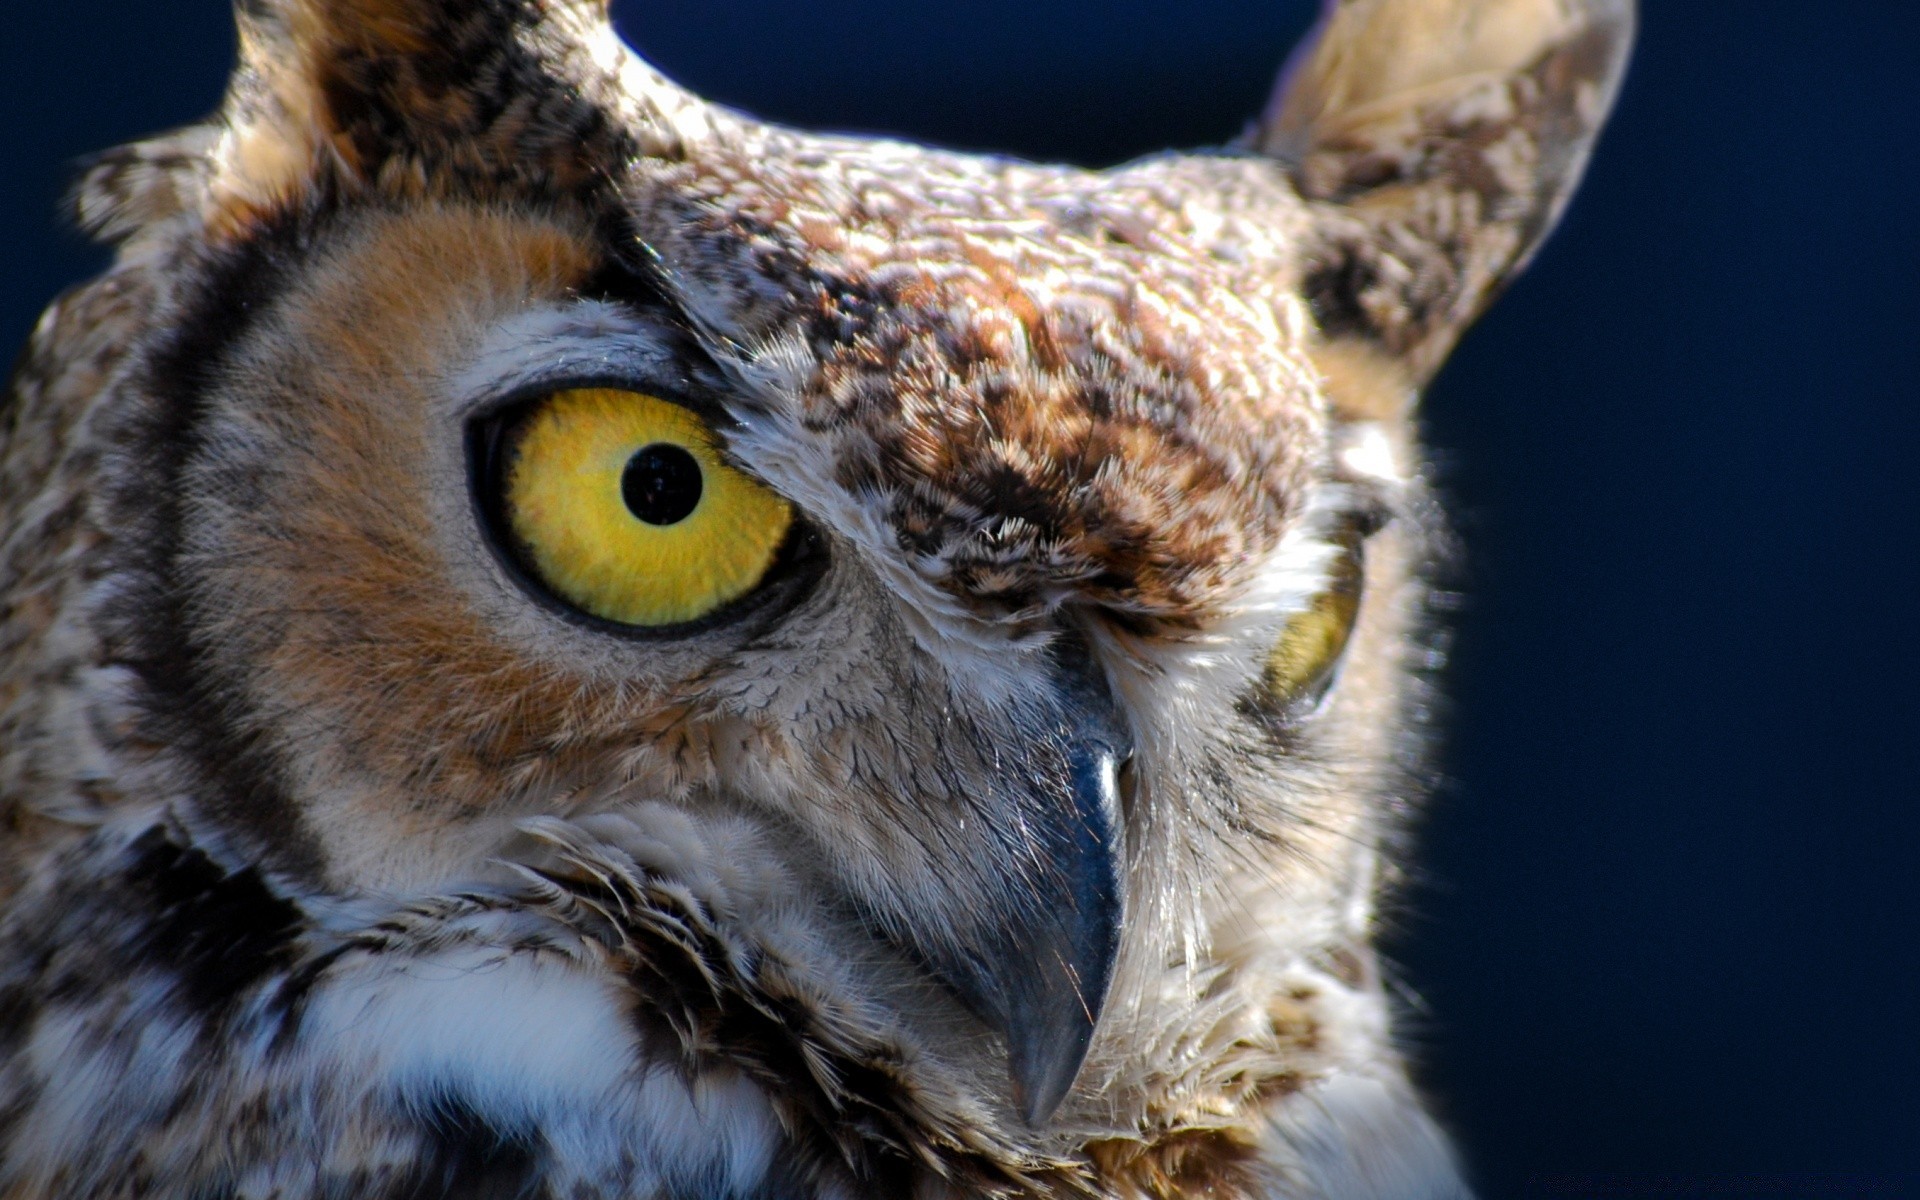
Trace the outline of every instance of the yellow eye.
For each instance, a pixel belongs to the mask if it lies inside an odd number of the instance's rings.
[[[543,400],[518,425],[502,461],[501,513],[533,570],[556,595],[595,617],[630,626],[656,627],[696,621],[749,594],[768,574],[794,521],[788,502],[721,460],[711,431],[688,409],[647,395],[607,389],[561,391]]]
[[[1318,698],[1328,686],[1348,644],[1358,614],[1364,573],[1358,532],[1345,532],[1338,538],[1339,550],[1328,585],[1307,609],[1294,615],[1268,656],[1263,681],[1268,704],[1278,710],[1298,709],[1304,703]]]

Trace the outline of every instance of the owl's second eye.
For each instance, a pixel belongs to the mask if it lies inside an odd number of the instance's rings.
[[[613,389],[576,389],[547,395],[514,421],[499,446],[496,481],[499,517],[526,567],[558,598],[592,616],[624,626],[655,628],[699,621],[746,597],[768,576],[795,521],[788,502],[723,460],[711,430],[689,409],[652,396]]]
[[[1364,573],[1361,536],[1357,530],[1346,530],[1337,539],[1338,552],[1326,587],[1307,608],[1293,616],[1268,654],[1262,683],[1267,707],[1277,713],[1296,713],[1318,702],[1330,686],[1344,654],[1358,616]]]

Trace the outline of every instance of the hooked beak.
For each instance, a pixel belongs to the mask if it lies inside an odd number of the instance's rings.
[[[1106,687],[1089,669],[1069,665],[1062,670],[1062,707],[1051,728],[1034,731],[1039,763],[1029,754],[1024,779],[1006,780],[1007,794],[995,797],[995,810],[1013,815],[1020,852],[1011,872],[1001,872],[1002,900],[991,913],[976,913],[966,949],[926,949],[929,964],[975,1013],[1006,1037],[1013,1102],[1030,1126],[1045,1122],[1057,1109],[1079,1073],[1107,995],[1120,942],[1123,916],[1120,772],[1133,753]]]

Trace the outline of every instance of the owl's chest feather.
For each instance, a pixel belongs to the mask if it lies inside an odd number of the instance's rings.
[[[728,1197],[908,1194],[942,1176],[963,1195],[1041,1196],[1151,1194],[1165,1164],[1137,1151],[1115,1172],[1018,1144],[987,1115],[909,1085],[912,1052],[834,1001],[794,958],[719,919],[697,887],[651,875],[612,848],[573,839],[529,873],[526,888],[480,887],[402,906],[350,929],[343,913],[319,917],[280,895],[253,869],[227,870],[162,823],[129,838],[102,835],[73,858],[61,885],[21,909],[7,936],[0,977],[0,1184],[37,1195]],[[1287,1195],[1310,1180],[1347,1181],[1329,1195],[1398,1195],[1365,1178],[1449,1180],[1444,1143],[1404,1090],[1360,1078],[1335,1081],[1275,1120],[1291,1161],[1233,1163],[1241,1194]],[[78,1143],[94,1151],[78,1163],[65,1150]]]

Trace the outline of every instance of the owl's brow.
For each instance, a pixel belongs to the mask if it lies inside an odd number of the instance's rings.
[[[584,300],[515,314],[489,328],[469,359],[449,379],[444,394],[454,410],[450,415],[461,420],[483,417],[536,393],[564,387],[611,386],[684,396],[697,391],[690,373],[683,335],[665,323],[606,300]]]

